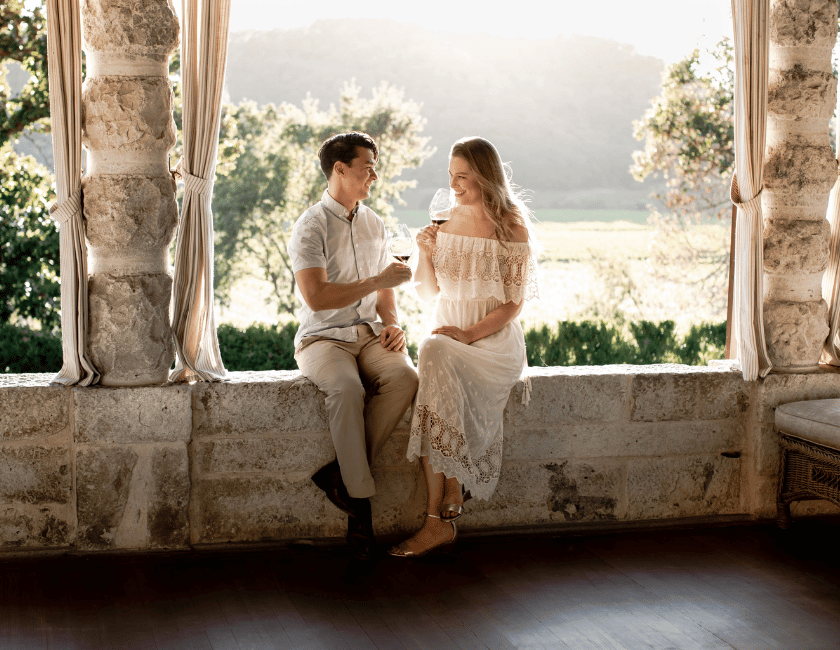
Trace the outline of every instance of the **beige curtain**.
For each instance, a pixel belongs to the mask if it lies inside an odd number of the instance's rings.
[[[98,382],[100,376],[87,356],[88,295],[87,290],[87,254],[81,204],[81,155],[82,151],[81,128],[81,32],[78,0],[47,0],[47,29],[50,108],[55,167],[57,203],[50,208],[51,215],[60,228],[61,316],[63,359],[62,369],[52,380],[56,383],[87,386]]]
[[[768,48],[768,28],[769,0],[732,0],[735,60],[734,118],[735,172],[731,187],[731,199],[738,209],[734,263],[735,267],[733,321],[733,340],[745,380],[753,380],[767,375],[771,366],[764,335],[763,318],[763,222],[760,196],[763,184],[763,157],[765,144],[769,53]]]
[[[226,372],[220,355],[214,317],[214,296],[213,279],[214,241],[211,202],[215,173],[221,105],[227,51],[230,0],[182,0],[182,31],[181,64],[183,96],[183,132],[184,154],[176,172],[184,181],[184,195],[175,258],[173,292],[173,330],[177,354],[176,366],[171,376],[172,381],[204,380],[215,381],[224,379]]]
[[[831,231],[830,242],[830,255],[829,264],[822,281],[822,294],[828,306],[829,314],[829,334],[824,346],[821,361],[836,366],[840,365],[840,177],[839,175],[830,195],[827,213]],[[836,128],[836,151],[840,157],[840,128]]]

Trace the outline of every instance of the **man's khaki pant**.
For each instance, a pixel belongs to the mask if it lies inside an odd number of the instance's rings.
[[[326,396],[325,402],[333,441],[343,480],[350,496],[356,498],[366,498],[375,494],[375,484],[370,469],[371,464],[413,400],[418,386],[417,372],[406,353],[386,350],[368,325],[357,325],[358,340],[353,343],[318,337],[307,337],[299,346],[295,358],[301,373],[315,383]]]

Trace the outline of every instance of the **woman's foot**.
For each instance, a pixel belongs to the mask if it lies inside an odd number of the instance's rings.
[[[443,503],[440,512],[440,518],[445,521],[453,521],[459,518],[463,513],[463,503],[471,498],[470,492],[465,492],[463,487],[454,477],[446,479],[445,486],[445,493],[443,499]]]
[[[454,522],[442,520],[439,516],[427,512],[423,527],[411,538],[390,549],[388,553],[393,556],[417,558],[427,555],[432,552],[438,552],[451,549],[455,542],[457,535],[457,530]]]

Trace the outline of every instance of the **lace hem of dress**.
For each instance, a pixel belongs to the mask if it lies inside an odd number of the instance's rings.
[[[467,442],[463,432],[443,419],[427,405],[417,405],[413,419],[407,454],[408,460],[427,455],[435,472],[443,472],[446,477],[455,477],[476,498],[485,500],[490,498],[496,487],[500,474],[502,459],[502,437],[493,443],[483,455],[474,459],[470,457]]]
[[[440,247],[436,247],[433,252],[433,262],[438,278],[448,280],[454,283],[472,283],[470,289],[459,293],[484,298],[494,297],[502,301],[519,301],[538,297],[537,267],[535,258],[529,250],[521,253],[503,252],[488,250],[462,250]]]

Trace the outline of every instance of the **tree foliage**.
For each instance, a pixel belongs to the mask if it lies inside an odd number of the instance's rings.
[[[7,142],[0,150],[0,323],[7,323],[14,319],[35,319],[45,329],[54,329],[60,322],[59,239],[58,228],[49,215],[48,205],[54,200],[51,175],[32,158],[18,156]]]
[[[728,257],[728,228],[722,228],[716,237],[696,237],[689,232],[693,224],[716,223],[728,225],[730,212],[729,186],[734,167],[733,89],[734,77],[731,41],[724,38],[706,58],[696,49],[683,60],[668,67],[664,77],[661,95],[655,98],[641,120],[634,122],[636,138],[644,142],[644,150],[634,152],[631,173],[639,181],[651,177],[665,179],[664,189],[653,194],[652,221],[657,227],[657,237],[651,252],[651,266],[655,279],[673,281],[681,278],[700,288],[703,295],[720,311],[725,309]]]
[[[286,246],[295,220],[311,205],[317,202],[327,185],[318,163],[317,151],[323,141],[335,133],[352,130],[365,131],[375,138],[380,147],[379,180],[374,184],[367,204],[383,217],[388,217],[405,189],[414,186],[414,182],[400,178],[404,170],[419,167],[434,151],[427,147],[428,138],[420,136],[425,123],[416,103],[405,99],[402,91],[385,83],[375,88],[369,98],[362,97],[360,87],[351,81],[344,86],[339,104],[322,111],[317,101],[307,98],[300,107],[287,103],[259,108],[251,101],[224,108],[220,133],[220,163],[217,169],[213,206],[216,234],[216,297],[223,303],[228,300],[233,281],[254,268],[272,285],[272,297],[281,313],[293,313],[297,306],[294,279]]]
[[[22,0],[6,0],[0,7],[0,323],[22,320],[37,322],[43,329],[50,330],[58,326],[60,319],[59,247],[58,228],[48,214],[48,204],[54,200],[52,175],[31,158],[18,155],[11,146],[14,140],[30,131],[49,131],[49,105],[47,67],[46,20],[41,6],[27,7]],[[17,62],[30,77],[20,92],[13,95],[6,80],[9,62]]]
[[[28,130],[49,131],[49,106],[47,64],[46,18],[40,5],[28,9],[23,0],[5,0],[0,7],[0,146]],[[8,61],[15,61],[31,76],[21,92],[13,96],[6,80]]]

